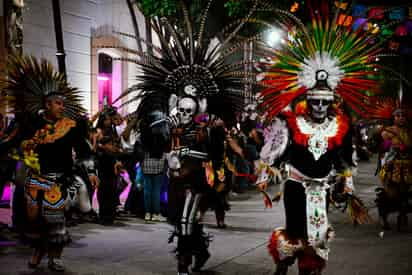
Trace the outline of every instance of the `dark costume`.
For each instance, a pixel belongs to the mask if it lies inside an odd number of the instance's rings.
[[[282,162],[286,173],[283,192],[286,221],[286,229],[278,229],[273,233],[269,249],[276,263],[283,262],[293,263],[294,259],[298,258],[301,271],[313,268],[319,270],[323,268],[328,257],[328,242],[333,233],[327,218],[327,207],[329,202],[330,184],[334,184],[333,177],[336,173],[343,175],[345,169],[350,169],[352,162],[352,141],[347,117],[342,114],[327,117],[323,123],[314,123],[307,113],[297,114],[286,111],[283,115],[286,121],[276,120],[268,129],[267,142],[263,148],[261,158],[272,163],[270,159]],[[269,137],[275,133],[286,136],[284,141],[287,145],[284,152],[274,150],[270,151],[270,147],[274,145]],[[313,249],[314,255],[304,253],[309,247]],[[322,145],[314,143],[314,139],[319,139]],[[277,143],[280,147],[286,145]]]
[[[373,91],[378,83],[368,78],[375,73],[369,63],[377,48],[358,47],[360,41],[366,45],[368,36],[354,31],[350,28],[342,28],[335,22],[329,22],[329,14],[322,14],[322,18],[313,13],[311,24],[307,27],[302,24],[294,24],[298,19],[284,11],[280,24],[284,26],[295,25],[284,46],[280,46],[263,76],[262,83],[265,87],[261,93],[261,108],[272,118],[276,117],[265,130],[265,143],[261,152],[261,160],[265,163],[258,166],[273,165],[284,167],[284,186],[283,195],[285,208],[286,228],[276,229],[272,234],[268,248],[277,266],[276,275],[286,275],[289,266],[298,258],[299,275],[308,275],[321,274],[328,258],[329,242],[333,234],[327,218],[327,208],[331,197],[335,202],[347,203],[351,209],[358,205],[356,213],[352,217],[355,223],[367,222],[368,215],[360,200],[354,195],[351,168],[353,164],[352,157],[353,153],[350,120],[344,111],[346,105],[361,114],[367,113],[372,108],[368,104],[366,90]],[[339,46],[340,41],[345,41],[345,50]]]
[[[180,271],[184,271],[192,262],[192,254],[196,257],[197,268],[204,264],[210,255],[208,251],[208,237],[203,231],[202,226],[198,221],[198,208],[203,195],[209,190],[204,169],[203,163],[207,162],[209,158],[208,152],[209,144],[209,140],[206,129],[197,127],[192,123],[188,127],[175,129],[173,135],[175,147],[175,155],[170,156],[180,162],[179,167],[170,167],[169,176],[170,180],[169,203],[169,208],[173,208],[170,218],[172,223],[176,226],[176,230],[174,234],[177,238],[177,246],[176,250],[178,258]],[[183,147],[186,152],[178,150]]]
[[[99,205],[99,218],[101,223],[108,225],[113,224],[116,214],[116,209],[119,202],[119,194],[117,189],[117,185],[119,176],[115,174],[115,165],[119,160],[121,155],[120,151],[116,152],[112,152],[105,149],[104,145],[112,145],[115,150],[120,150],[120,141],[115,130],[112,125],[106,126],[101,125],[106,116],[111,116],[112,114],[110,109],[103,111],[99,118],[99,121],[97,126],[102,132],[102,136],[98,143],[97,153],[99,177],[100,181],[99,187],[97,191],[97,197]]]
[[[41,119],[40,125],[33,138],[24,141],[22,145],[22,150],[27,151],[32,150],[37,156],[40,169],[40,173],[30,172],[26,181],[25,189],[26,193],[28,217],[31,224],[29,231],[30,237],[44,245],[47,243],[65,244],[68,240],[65,224],[64,212],[67,202],[67,189],[74,181],[72,151],[74,147],[78,159],[88,158],[90,154],[89,147],[83,137],[76,127],[76,121],[67,118],[63,118],[56,122],[51,122]]]
[[[143,73],[138,75],[139,83],[129,89],[123,96],[131,95],[133,91],[138,92],[131,100],[142,100],[136,112],[137,117],[142,120],[140,127],[142,138],[143,151],[154,153],[159,150],[174,151],[171,161],[179,164],[175,165],[168,163],[171,170],[171,189],[182,190],[187,186],[190,192],[183,192],[186,207],[173,209],[169,199],[169,209],[173,214],[171,219],[175,222],[178,241],[177,253],[178,257],[178,273],[187,274],[192,255],[201,255],[200,251],[206,251],[207,245],[207,239],[196,219],[197,209],[201,193],[205,188],[209,188],[206,182],[203,162],[211,160],[206,147],[209,134],[205,135],[207,139],[196,139],[203,130],[197,129],[194,118],[197,114],[212,114],[222,119],[227,124],[235,120],[235,110],[241,110],[243,102],[242,94],[245,72],[239,72],[244,67],[244,62],[228,64],[228,58],[238,50],[242,49],[241,43],[228,47],[244,22],[237,27],[229,28],[229,33],[223,37],[224,41],[214,46],[211,37],[206,37],[205,24],[209,9],[213,1],[209,1],[206,8],[202,13],[199,27],[195,28],[192,23],[192,17],[183,1],[179,6],[178,15],[185,19],[182,27],[178,32],[170,21],[166,18],[154,21],[153,29],[159,38],[161,47],[153,48],[153,52],[137,52],[136,59],[131,61],[137,63]],[[204,257],[195,263],[195,268],[199,269],[205,262],[208,257]],[[181,143],[170,145],[172,134],[179,138]],[[257,3],[250,12],[246,19],[250,17],[256,8]],[[192,243],[187,239],[197,240]]]
[[[69,239],[65,226],[65,209],[69,203],[68,190],[76,181],[73,171],[73,149],[76,151],[76,160],[94,162],[90,158],[90,148],[85,139],[86,135],[78,126],[76,120],[85,113],[81,106],[77,90],[69,86],[63,75],[54,72],[51,64],[45,60],[38,61],[33,57],[10,57],[8,70],[9,76],[2,84],[8,99],[8,103],[19,120],[20,129],[25,132],[25,139],[15,152],[14,157],[22,161],[27,169],[27,176],[25,184],[25,193],[28,223],[25,228],[26,234],[31,240],[34,247],[38,254],[37,262],[31,262],[30,266],[35,268],[40,262],[42,256],[48,249],[49,255],[49,268],[62,272],[63,267],[59,260],[62,249]],[[64,104],[64,117],[53,121],[46,120],[44,111],[46,100],[60,99]],[[91,175],[95,173],[93,167],[89,165],[90,170],[86,171]]]
[[[408,124],[412,119],[412,114],[409,106],[400,100],[396,100],[393,98],[380,98],[377,103],[377,107],[371,115],[374,119],[386,120],[395,119],[393,125],[381,128],[381,136],[382,142],[380,148],[377,172],[383,186],[376,189],[377,193],[376,201],[381,219],[383,228],[388,230],[390,227],[387,218],[390,213],[394,212],[398,212],[397,225],[399,230],[407,226],[407,213],[412,212],[412,206],[408,201],[411,196],[412,184],[412,130]],[[399,116],[402,116],[403,122],[399,122]]]
[[[233,173],[236,173],[234,166],[230,158],[233,158],[233,154],[230,157],[229,154],[234,153],[228,147],[227,143],[222,142],[225,138],[226,133],[224,127],[212,127],[207,130],[210,134],[210,144],[209,149],[210,161],[204,163],[204,167],[206,176],[206,180],[209,187],[205,195],[202,199],[199,206],[202,216],[209,208],[215,211],[217,228],[226,228],[225,219],[225,214],[230,208],[227,198],[228,193],[231,189],[232,185],[232,177]]]

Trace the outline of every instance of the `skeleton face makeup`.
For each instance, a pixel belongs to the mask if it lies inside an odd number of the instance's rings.
[[[177,116],[179,119],[180,124],[185,125],[187,125],[191,123],[195,114],[197,108],[197,104],[194,99],[187,97],[180,99],[177,106]]]
[[[331,101],[330,100],[320,99],[308,99],[307,101],[309,108],[311,117],[315,119],[321,120],[326,118],[328,109],[331,103]]]
[[[257,110],[256,111],[257,107],[256,104],[247,104],[249,105],[245,106],[244,111],[242,114],[242,121],[244,121],[248,119],[252,120],[256,120],[258,115]]]

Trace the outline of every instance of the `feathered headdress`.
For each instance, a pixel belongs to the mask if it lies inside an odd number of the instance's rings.
[[[75,119],[85,114],[85,110],[81,106],[81,97],[77,89],[69,86],[63,74],[55,72],[51,63],[44,59],[38,60],[33,56],[14,56],[9,58],[7,68],[8,73],[7,78],[0,80],[1,89],[7,99],[1,104],[6,104],[11,111],[17,115],[36,115],[45,108],[45,99],[55,96],[63,98],[65,103],[65,116]]]
[[[287,18],[280,23],[284,26],[291,26],[289,30],[289,38],[283,47],[273,51],[272,65],[265,74],[261,83],[265,87],[261,93],[263,102],[261,106],[271,117],[275,116],[299,96],[306,94],[307,98],[321,98],[329,100],[333,99],[335,95],[339,95],[354,111],[361,114],[368,110],[367,98],[369,93],[375,92],[377,88],[375,56],[380,52],[379,44],[370,44],[373,39],[372,34],[365,32],[362,26],[356,30],[350,27],[345,27],[338,24],[337,15],[330,21],[328,13],[320,14],[320,11],[314,11],[312,15],[311,23],[306,26],[296,17],[286,12],[282,12],[282,17]]]
[[[411,106],[401,99],[403,99],[403,93],[402,82],[401,84],[399,93],[397,98],[393,97],[377,97],[371,100],[375,107],[369,112],[369,118],[374,119],[385,120],[389,120],[393,118],[396,113],[401,112],[410,120],[412,120],[412,115]]]
[[[208,12],[213,1],[209,0],[205,9],[200,16],[200,24],[196,29],[184,1],[180,1],[179,10],[183,16],[184,28],[178,30],[166,17],[159,20],[152,20],[152,28],[159,38],[160,48],[139,37],[134,38],[148,45],[154,50],[145,52],[119,47],[137,57],[123,60],[136,63],[139,67],[139,72],[137,76],[138,83],[134,85],[122,94],[120,98],[130,97],[124,104],[137,101],[141,102],[137,111],[137,115],[147,113],[144,109],[151,110],[154,105],[163,106],[163,110],[167,108],[171,94],[180,97],[186,96],[207,99],[207,112],[226,120],[234,119],[235,111],[241,110],[243,103],[244,75],[243,68],[246,62],[233,62],[229,65],[227,61],[238,49],[242,49],[242,44],[228,46],[242,26],[247,20],[242,21],[233,31],[224,37],[224,41],[217,41],[205,36],[205,28]],[[247,17],[248,19],[256,8],[257,2]],[[117,33],[123,35],[127,34]]]

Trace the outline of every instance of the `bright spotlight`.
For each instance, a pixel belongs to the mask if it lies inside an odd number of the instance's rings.
[[[267,33],[266,38],[266,43],[271,47],[277,47],[281,42],[282,44],[283,32],[279,29],[271,28]]]

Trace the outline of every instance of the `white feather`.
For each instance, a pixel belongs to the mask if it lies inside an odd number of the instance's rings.
[[[317,51],[313,57],[309,58],[305,58],[303,62],[300,66],[301,70],[298,74],[298,83],[300,86],[304,86],[309,89],[314,87],[316,83],[316,72],[320,70],[324,70],[328,73],[327,84],[331,89],[335,89],[344,75],[344,71],[339,68],[339,61],[337,57],[332,57],[329,53],[325,52],[321,52]]]
[[[275,119],[270,126],[266,127],[264,131],[264,145],[262,148],[260,155],[260,159],[264,162],[270,166],[275,162],[275,160],[282,156],[286,149],[288,144],[289,138],[289,134],[287,126],[285,121],[279,119]]]

